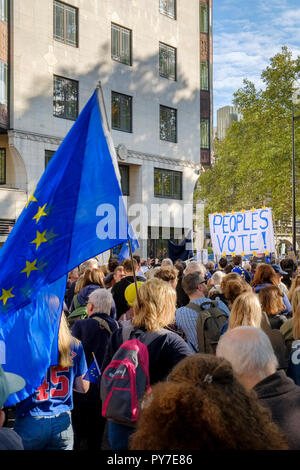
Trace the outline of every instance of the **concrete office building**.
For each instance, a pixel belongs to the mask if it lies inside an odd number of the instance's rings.
[[[226,106],[217,110],[217,127],[216,136],[219,140],[223,140],[226,136],[227,130],[231,124],[235,121],[240,121],[241,117],[242,117],[237,108],[233,106]]]
[[[129,209],[134,204],[145,204],[150,215],[152,204],[166,204],[171,214],[171,222],[161,215],[154,223],[149,217],[146,232],[154,225],[162,240],[151,241],[141,240],[139,253],[143,256],[160,254],[177,225],[180,230],[192,228],[180,218],[186,204],[193,205],[193,191],[200,172],[210,163],[210,137],[205,139],[205,156],[202,155],[200,128],[209,136],[212,125],[203,125],[202,120],[211,118],[211,66],[207,65],[206,80],[203,72],[200,78],[200,68],[205,60],[211,64],[211,50],[208,46],[211,28],[211,0],[78,0],[71,0],[67,3],[56,0],[0,0],[0,242],[4,242],[10,229],[33,191],[48,162],[100,81],[113,140],[118,156],[123,192],[127,196]],[[162,231],[171,223],[171,235],[164,239]],[[204,100],[206,112],[200,112]],[[137,215],[128,211],[131,219]],[[206,89],[202,91],[199,81]]]

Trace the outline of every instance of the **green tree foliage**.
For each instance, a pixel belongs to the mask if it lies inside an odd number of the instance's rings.
[[[292,189],[292,86],[300,71],[300,57],[292,60],[292,53],[284,46],[281,52],[270,59],[270,65],[260,74],[265,86],[262,90],[257,90],[254,84],[245,79],[242,87],[234,95],[234,104],[243,116],[242,121],[231,124],[225,139],[221,142],[215,142],[215,154],[216,160],[214,166],[200,175],[196,198],[205,201],[205,208],[206,216],[210,213],[216,212],[256,208],[266,205],[272,208],[275,221],[283,226],[289,224],[291,219]],[[296,120],[295,126],[296,144],[296,167],[300,171],[300,163],[298,158],[300,147],[300,126]],[[300,208],[300,191],[297,191],[297,214]],[[296,106],[295,113],[300,115],[300,106]]]

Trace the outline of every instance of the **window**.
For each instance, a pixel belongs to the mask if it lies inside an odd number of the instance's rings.
[[[177,141],[177,110],[175,109],[160,105],[160,139],[176,143]]]
[[[50,150],[45,150],[45,170],[46,168],[55,152],[56,151]]]
[[[7,0],[0,0],[0,20],[3,22],[7,23],[8,21],[8,4]]]
[[[112,128],[116,130],[132,133],[132,97],[127,95],[121,94],[116,92],[112,92]]]
[[[0,60],[0,104],[8,105],[7,104],[7,99],[8,81],[8,65]]]
[[[160,197],[176,199],[182,199],[182,173],[176,171],[154,168],[154,197]]]
[[[77,81],[58,76],[54,76],[53,106],[53,115],[62,118],[72,120],[76,120],[78,113],[78,83]]]
[[[1,185],[6,184],[6,149],[4,148],[0,148],[0,183]]]
[[[209,119],[205,118],[201,118],[200,123],[200,136],[201,148],[204,149],[209,149],[210,147],[210,130]]]
[[[111,55],[112,59],[131,66],[131,32],[130,30],[112,23],[111,28]]]
[[[200,86],[201,90],[209,90],[209,71],[208,62],[206,61],[201,61],[200,66]]]
[[[168,16],[171,18],[176,19],[176,0],[159,0],[159,7],[160,13]]]
[[[77,47],[78,45],[78,9],[74,7],[68,5],[55,0],[54,3],[54,39]]]
[[[121,186],[122,192],[124,196],[129,196],[129,166],[120,164],[119,167],[121,179]]]
[[[162,43],[159,43],[159,72],[160,76],[167,78],[171,80],[176,80],[176,49],[172,47]]]
[[[207,4],[202,4],[201,2],[200,7],[200,32],[203,33],[208,33],[208,8]]]

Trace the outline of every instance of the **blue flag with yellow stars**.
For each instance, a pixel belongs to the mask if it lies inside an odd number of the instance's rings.
[[[95,384],[98,383],[101,374],[96,358],[94,358],[94,359],[83,379]]]
[[[129,244],[128,240],[125,242],[124,242],[118,256],[119,260],[121,261],[127,258],[129,258],[130,254]],[[139,246],[139,244],[136,238],[135,237],[135,233],[134,235],[131,225],[129,228],[129,233],[131,236],[131,244],[132,252],[134,252]]]
[[[99,91],[95,91],[58,149],[55,153],[0,251],[0,343],[5,352],[4,370],[21,375],[27,383],[23,390],[9,397],[6,406],[14,404],[28,397],[42,384],[48,367],[58,363],[58,333],[67,277],[67,273],[84,261],[125,242],[132,234],[128,220],[119,180],[116,159],[112,151],[111,138],[105,125],[102,121],[98,98]]]

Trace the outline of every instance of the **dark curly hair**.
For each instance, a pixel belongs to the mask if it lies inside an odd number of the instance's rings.
[[[195,354],[182,360],[173,370],[170,374],[167,381],[156,384],[153,388],[151,394],[146,396],[142,405],[141,417],[138,423],[136,432],[131,436],[130,445],[131,450],[246,450],[281,450],[288,449],[286,438],[271,419],[269,411],[262,407],[253,391],[247,391],[244,387],[235,377],[230,363],[222,358],[206,354]]]

